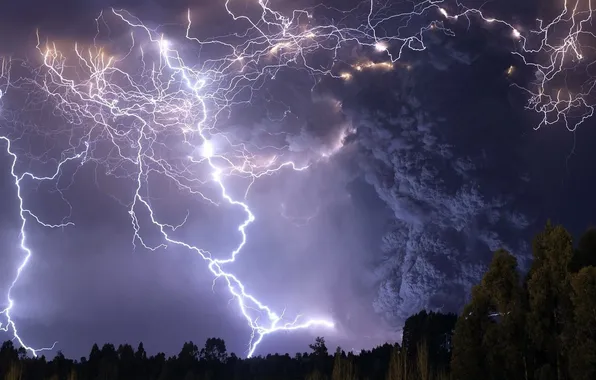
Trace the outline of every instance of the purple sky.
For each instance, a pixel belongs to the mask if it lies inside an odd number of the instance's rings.
[[[502,73],[514,60],[494,36],[458,39],[456,45],[439,38],[426,53],[408,53],[404,59],[415,67],[414,73],[364,74],[350,85],[325,78],[312,92],[308,76],[281,72],[275,82],[267,84],[249,107],[241,106],[215,123],[228,136],[261,147],[277,144],[287,156],[313,165],[301,173],[287,169],[255,181],[246,200],[257,220],[247,228],[248,242],[230,269],[258,299],[292,319],[297,314],[334,319],[337,328],[330,330],[321,327],[268,336],[255,353],[305,351],[315,336],[324,335],[331,344],[359,350],[399,338],[399,325],[408,315],[424,307],[456,311],[490,257],[490,250],[503,246],[513,251],[524,264],[529,252],[526,241],[547,216],[566,224],[576,233],[590,223],[588,206],[578,210],[570,199],[587,199],[593,186],[594,159],[587,128],[575,135],[561,130],[532,131],[534,117],[523,110],[523,98]],[[133,247],[134,232],[128,209],[136,187],[126,164],[106,174],[105,144],[94,146],[94,159],[79,167],[76,162],[66,164],[59,178],[39,184],[25,178],[21,184],[26,206],[42,219],[59,224],[65,216],[76,225],[49,230],[29,220],[26,234],[33,256],[13,292],[15,304],[12,314],[26,343],[37,348],[54,343],[68,356],[86,355],[93,343],[144,343],[149,351],[177,352],[185,340],[201,343],[210,336],[224,337],[230,351],[245,354],[250,331],[221,279],[213,285],[213,277],[198,254],[176,246],[154,250]],[[63,47],[75,40],[89,44],[95,32],[94,18],[108,6],[125,7],[150,25],[184,22],[185,10],[191,8],[199,37],[229,33],[234,27],[217,0],[197,5],[185,1],[119,2],[62,0],[58,2],[13,2],[0,13],[0,53],[28,58],[29,65],[14,70],[31,73],[40,63],[35,46],[34,30]],[[89,119],[78,125],[54,111],[56,106],[31,92],[15,89],[3,95],[0,106],[0,135],[11,137],[19,157],[17,172],[28,170],[47,176],[69,142],[92,124]],[[211,252],[214,257],[226,257],[242,240],[237,228],[245,216],[240,207],[215,206],[177,188],[167,177],[148,178],[148,193],[157,214],[165,223],[178,224],[188,215],[187,223],[172,235]],[[0,153],[0,255],[0,290],[7,291],[21,258],[17,195],[10,172],[11,158]],[[164,139],[164,148],[158,154],[180,164],[187,155],[197,155],[179,136]],[[152,245],[164,243],[145,209],[137,210],[143,238]],[[110,29],[102,31],[101,38],[107,45],[121,46],[129,31],[110,17]],[[231,195],[240,201],[248,184],[247,180],[225,179]],[[347,61],[365,57],[371,52],[356,47],[339,55]],[[350,134],[339,150],[336,142],[346,130]],[[250,13],[252,3],[233,2]],[[205,185],[205,192],[216,195],[216,186]],[[526,10],[516,18],[524,19],[534,12]],[[455,51],[465,56],[464,61],[453,59]],[[198,60],[205,56],[187,51]],[[0,340],[11,337],[0,332]],[[333,151],[328,159],[321,155]]]

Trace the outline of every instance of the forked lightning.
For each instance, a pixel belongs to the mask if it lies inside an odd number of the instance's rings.
[[[43,62],[32,79],[11,80],[9,60],[2,61],[1,76],[7,82],[0,90],[0,100],[18,87],[33,86],[50,98],[67,122],[69,147],[56,162],[55,171],[46,177],[19,170],[19,161],[31,158],[18,155],[14,149],[15,137],[8,134],[0,137],[12,162],[11,166],[20,212],[20,247],[24,254],[6,295],[6,306],[1,312],[0,329],[9,333],[35,357],[42,349],[31,348],[23,341],[13,317],[15,302],[12,292],[34,255],[27,239],[27,225],[34,222],[49,228],[70,227],[71,221],[49,225],[28,208],[22,191],[24,186],[33,186],[46,181],[57,181],[68,165],[81,166],[91,162],[105,168],[107,174],[134,184],[127,206],[133,231],[133,245],[139,244],[150,250],[172,246],[182,247],[203,257],[215,279],[223,280],[251,330],[247,356],[251,357],[264,337],[275,332],[321,326],[332,330],[334,323],[330,318],[308,319],[300,316],[287,320],[250,293],[230,268],[247,242],[247,228],[256,219],[246,199],[251,185],[260,177],[284,170],[303,171],[318,160],[324,160],[341,148],[341,144],[331,152],[320,152],[319,158],[294,161],[284,159],[284,146],[258,147],[241,141],[222,130],[218,122],[222,113],[230,113],[239,105],[250,104],[259,91],[283,69],[305,70],[315,83],[324,75],[350,82],[362,70],[395,70],[409,65],[397,65],[404,49],[424,50],[426,33],[454,34],[449,25],[465,20],[496,25],[495,31],[508,33],[517,44],[514,54],[535,70],[537,81],[523,90],[530,94],[527,107],[543,115],[536,129],[559,122],[572,131],[595,113],[593,100],[595,81],[591,75],[592,63],[582,47],[594,42],[595,36],[589,29],[593,14],[591,0],[562,1],[560,14],[549,22],[538,20],[535,30],[487,15],[483,11],[441,1],[421,1],[407,12],[397,11],[391,2],[367,1],[350,10],[339,10],[321,5],[311,9],[298,9],[286,15],[273,9],[267,0],[255,0],[255,6],[260,8],[259,17],[238,13],[232,0],[221,4],[235,23],[244,27],[243,31],[216,38],[202,39],[193,36],[194,27],[190,10],[184,40],[171,40],[124,10],[110,9],[110,16],[132,29],[127,48],[100,45],[101,30],[107,30],[108,14],[97,17],[98,37],[88,46],[72,42],[72,52],[66,54],[53,43],[39,40],[37,47]],[[149,189],[156,179],[174,184],[180,192],[216,206],[225,203],[242,211],[247,217],[237,228],[241,241],[226,258],[216,258],[208,251],[176,237],[176,230],[187,222],[188,212],[175,223],[165,221],[152,204]],[[363,46],[370,56],[366,63],[342,62],[340,49],[355,45]],[[585,70],[587,80],[578,89],[560,87],[569,71],[578,68]],[[236,200],[226,186],[226,180],[232,177],[246,180],[245,199]],[[141,225],[148,223],[160,232],[162,243],[150,244]],[[189,43],[196,44],[196,52],[211,51],[191,65],[186,63]],[[314,15],[317,10],[337,14],[336,22],[315,24]],[[199,153],[177,158],[174,144],[182,144]],[[313,52],[327,52],[329,64],[312,63]],[[402,35],[416,22],[423,24],[414,33]],[[424,21],[430,15],[436,16],[433,22]]]

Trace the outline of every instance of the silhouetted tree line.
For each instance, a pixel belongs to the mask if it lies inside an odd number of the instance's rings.
[[[201,349],[192,342],[185,343],[178,355],[169,357],[162,353],[148,357],[141,342],[136,349],[129,345],[105,344],[101,349],[94,344],[89,355],[78,360],[67,359],[60,352],[51,360],[28,357],[24,348],[16,348],[10,340],[0,347],[0,377],[7,380],[224,380],[377,380],[582,380],[596,380],[596,229],[590,229],[581,238],[575,250],[570,234],[562,227],[549,224],[533,241],[533,264],[526,275],[519,274],[515,257],[505,250],[497,250],[481,282],[472,289],[472,297],[460,316],[423,311],[407,319],[404,326],[402,344],[387,344],[355,354],[337,349],[330,354],[323,338],[319,337],[310,346],[310,351],[293,356],[276,354],[246,359],[227,352],[225,342],[217,338],[209,338]]]

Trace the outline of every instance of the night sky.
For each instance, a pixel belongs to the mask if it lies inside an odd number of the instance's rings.
[[[535,73],[511,52],[517,48],[505,28],[487,26],[474,17],[449,24],[455,35],[429,31],[423,52],[406,49],[392,70],[361,70],[348,81],[312,73],[297,65],[276,72],[274,79],[256,82],[250,103],[234,106],[209,121],[221,134],[212,134],[215,147],[228,141],[254,148],[252,161],[263,165],[274,153],[310,168],[299,172],[286,167],[251,184],[246,202],[257,219],[246,229],[248,241],[229,270],[241,279],[251,294],[291,320],[297,315],[334,320],[335,328],[318,327],[267,335],[255,353],[306,351],[316,336],[324,335],[332,345],[357,350],[400,339],[400,328],[407,317],[423,308],[458,312],[497,247],[509,249],[527,268],[531,237],[549,219],[566,226],[576,237],[595,221],[596,205],[592,200],[596,183],[595,118],[588,119],[573,133],[560,124],[535,129],[542,116],[524,108],[528,95],[513,84],[531,88]],[[39,182],[25,177],[21,183],[24,207],[48,224],[75,223],[63,228],[43,228],[27,213],[26,237],[32,256],[12,292],[12,315],[22,339],[33,348],[53,345],[70,357],[87,355],[93,343],[143,343],[149,352],[177,353],[185,340],[200,344],[210,336],[222,337],[230,350],[244,355],[251,331],[221,279],[216,282],[197,253],[174,245],[146,250],[135,236],[129,212],[135,191],[134,168],[118,158],[105,133],[92,132],[92,152],[85,161],[67,162],[55,179]],[[0,134],[12,141],[18,175],[28,171],[40,176],[50,176],[66,155],[82,152],[85,133],[99,130],[97,120],[72,117],[77,111],[44,94],[42,83],[48,76],[36,47],[36,29],[42,41],[55,41],[59,49],[72,53],[75,40],[87,49],[101,26],[96,42],[122,54],[129,50],[131,28],[111,14],[110,7],[123,8],[160,33],[171,33],[174,44],[179,43],[187,64],[201,66],[218,52],[184,42],[186,11],[190,8],[196,33],[202,40],[243,30],[225,12],[223,1],[27,0],[7,3],[0,13],[0,55],[13,57],[10,80],[6,71],[0,81]],[[164,224],[185,224],[174,232],[176,238],[208,250],[216,258],[226,258],[242,240],[238,228],[245,218],[242,209],[224,202],[217,207],[158,174],[144,178],[146,195]],[[5,141],[0,141],[0,291],[6,293],[25,254],[20,248],[19,203]],[[184,143],[181,133],[161,133],[153,153],[170,163],[175,171],[209,180],[205,167],[188,166],[188,155],[200,159],[200,138]],[[551,17],[558,4],[553,0],[542,3],[513,1],[484,5],[484,11],[521,27],[538,17]],[[381,62],[384,53],[351,42],[337,52],[341,68],[366,60]],[[146,209],[138,208],[136,213],[145,243],[155,246],[165,243]],[[137,48],[151,49],[140,37],[122,69],[140,75],[144,59]],[[250,178],[227,177],[223,180],[234,199],[243,200]],[[175,126],[195,124],[201,113],[193,107],[188,114],[162,116]],[[124,117],[104,120],[118,131],[139,129],[139,121]],[[340,22],[329,8],[317,8],[312,24]],[[256,1],[231,1],[238,13],[256,14]],[[317,4],[310,0],[299,4],[285,0],[273,4],[281,12]],[[436,11],[410,22],[407,29],[429,24]],[[208,183],[200,187],[209,196],[218,197],[218,187]],[[322,67],[329,58],[328,52],[311,59]],[[134,151],[134,143],[124,138],[123,155]],[[324,4],[349,9],[347,2],[329,2]],[[367,1],[353,12],[367,14]],[[0,340],[11,339],[12,332],[0,333]],[[237,145],[229,151],[236,157],[241,148]],[[9,306],[4,296],[0,308]]]

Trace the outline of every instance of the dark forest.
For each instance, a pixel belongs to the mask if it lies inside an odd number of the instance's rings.
[[[135,349],[130,345],[92,347],[89,356],[74,360],[66,358],[59,351],[51,361],[42,356],[35,358],[28,356],[26,350],[16,347],[11,340],[4,343],[0,350],[0,377],[7,380],[92,380],[164,380],[168,379],[195,380],[231,379],[238,380],[282,380],[286,379],[333,380],[444,380],[506,379],[511,380],[587,380],[596,378],[596,229],[589,229],[574,246],[571,235],[562,227],[548,223],[532,242],[533,263],[528,273],[520,273],[515,256],[504,250],[497,250],[480,283],[472,289],[471,298],[460,315],[421,311],[407,319],[403,328],[402,344],[387,344],[359,353],[347,353],[340,348],[330,350],[321,336],[310,347],[310,351],[293,356],[276,354],[246,359],[227,352],[225,342],[217,338],[209,338],[201,348],[192,342],[185,343],[178,355],[167,357],[163,352],[149,357],[140,343]]]

